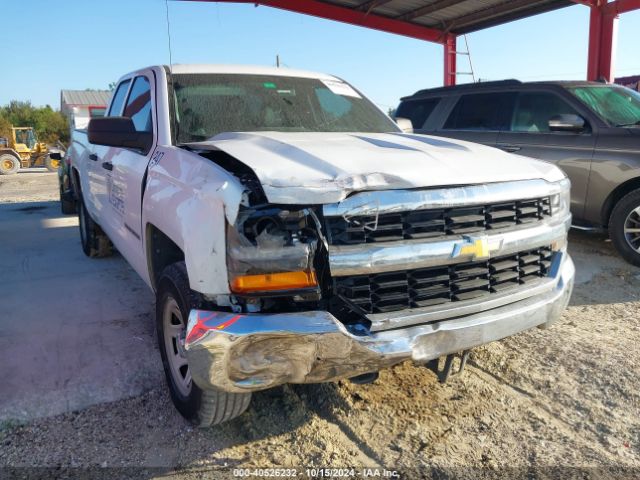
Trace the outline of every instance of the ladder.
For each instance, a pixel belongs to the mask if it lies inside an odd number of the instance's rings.
[[[465,71],[461,72],[456,70],[456,75],[470,75],[473,83],[476,83],[475,74],[474,75],[473,65],[471,60],[471,56],[467,40],[467,34],[463,35],[465,44],[466,51],[458,51],[452,52],[456,55],[462,55],[468,58],[469,67],[469,71]],[[458,63],[456,61],[456,66]]]

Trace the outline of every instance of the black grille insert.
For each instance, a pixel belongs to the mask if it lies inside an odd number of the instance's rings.
[[[356,216],[346,219],[342,217],[326,217],[330,245],[347,245],[391,241],[429,238],[511,228],[540,221],[551,215],[550,197],[534,199],[513,201],[495,204],[432,210],[419,210],[380,214],[377,219],[373,216]]]
[[[513,255],[497,257],[486,261],[470,262],[447,266],[416,269],[404,271],[334,278],[335,292],[369,314],[391,312],[409,308],[416,308],[483,297],[512,288],[522,288],[533,279],[547,276],[551,265],[552,251],[548,246],[521,252]]]

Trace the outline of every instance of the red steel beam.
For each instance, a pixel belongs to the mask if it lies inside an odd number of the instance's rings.
[[[614,73],[617,30],[618,16],[614,14],[609,14],[605,13],[602,18],[601,37],[600,43],[599,64],[598,79],[604,78],[608,83],[613,83],[615,77]]]
[[[599,1],[591,7],[589,38],[589,51],[587,73],[587,79],[592,81],[603,80],[613,83],[618,18],[618,14],[623,13],[640,8],[640,0],[617,0],[613,2]]]
[[[452,86],[456,84],[457,58],[456,47],[457,45],[456,36],[452,34],[447,34],[445,38],[444,49],[444,86]]]
[[[594,81],[599,78],[599,69],[600,55],[601,51],[600,46],[602,30],[603,17],[602,10],[597,7],[591,7],[590,16],[589,36],[588,45],[588,55],[587,80]]]
[[[607,3],[603,5],[604,13],[612,15],[615,15],[630,12],[628,11],[636,10],[640,9],[640,0],[617,0],[613,2]]]
[[[198,1],[236,3],[248,3],[258,5],[262,5],[317,17],[369,28],[395,34],[426,41],[443,44],[445,40],[445,33],[440,30],[361,11],[313,0],[194,0]]]

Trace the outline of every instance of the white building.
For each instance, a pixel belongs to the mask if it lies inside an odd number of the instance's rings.
[[[61,104],[60,111],[67,117],[71,129],[83,129],[87,127],[90,118],[95,117],[104,116],[107,105],[112,92],[105,90],[61,90]]]

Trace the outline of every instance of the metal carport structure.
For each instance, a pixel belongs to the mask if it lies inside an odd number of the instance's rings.
[[[243,3],[267,6],[360,26],[441,44],[444,50],[444,85],[454,85],[456,81],[457,36],[576,4],[581,4],[591,8],[589,32],[587,80],[604,79],[611,82],[613,78],[615,43],[617,24],[619,14],[640,8],[640,0],[617,0],[609,2],[605,0],[195,0],[208,2]]]

